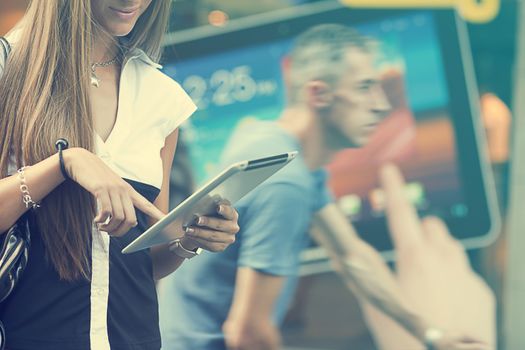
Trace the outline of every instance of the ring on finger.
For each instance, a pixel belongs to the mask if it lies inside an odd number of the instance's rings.
[[[102,224],[103,225],[108,225],[110,221],[111,221],[113,217],[112,214],[109,214],[107,218]]]

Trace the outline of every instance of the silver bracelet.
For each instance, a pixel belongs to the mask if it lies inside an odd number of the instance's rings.
[[[18,177],[20,181],[20,189],[22,193],[22,200],[28,210],[30,208],[35,209],[40,208],[40,205],[34,201],[33,200],[29,192],[29,189],[26,183],[25,175],[24,170],[29,167],[24,166],[17,170],[18,173]]]
[[[169,250],[176,255],[182,258],[186,259],[190,259],[201,254],[202,250],[201,248],[197,248],[194,250],[189,250],[182,246],[180,238],[177,238],[169,243]]]

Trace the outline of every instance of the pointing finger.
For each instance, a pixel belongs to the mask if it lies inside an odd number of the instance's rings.
[[[386,210],[388,224],[393,242],[396,248],[402,249],[419,245],[423,243],[422,229],[420,220],[414,206],[410,203],[405,191],[405,182],[401,173],[398,167],[392,164],[387,164],[381,168],[380,175],[382,186],[385,192]]]
[[[162,219],[166,215],[158,209],[155,205],[150,202],[144,197],[134,190],[132,190],[131,196],[133,204],[135,207],[150,217],[156,220]]]

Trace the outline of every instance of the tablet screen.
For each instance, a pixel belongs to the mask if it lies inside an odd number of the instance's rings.
[[[478,159],[468,97],[463,70],[459,68],[461,87],[452,78],[453,70],[451,60],[461,60],[458,46],[455,58],[448,57],[444,50],[444,39],[433,11],[393,11],[391,15],[379,15],[374,12],[360,17],[353,11],[339,10],[298,20],[287,26],[273,27],[284,34],[256,38],[249,43],[215,50],[199,52],[174,64],[165,64],[165,72],[178,80],[200,108],[184,127],[195,174],[198,180],[203,180],[215,171],[220,154],[231,132],[238,123],[248,123],[251,119],[276,120],[286,103],[286,59],[295,35],[314,25],[336,22],[350,24],[363,34],[372,38],[377,44],[379,54],[375,63],[381,74],[382,83],[392,108],[391,113],[383,120],[366,147],[341,151],[328,166],[330,177],[329,185],[346,216],[357,226],[363,236],[379,249],[387,250],[392,247],[385,230],[383,197],[378,187],[377,175],[378,167],[386,161],[393,161],[400,165],[407,179],[407,193],[422,214],[437,214],[458,227],[458,234],[472,223],[465,223],[465,219],[480,209],[472,207],[476,200],[470,195],[477,191],[464,182],[468,173],[482,170],[465,170],[464,157]],[[483,234],[488,231],[486,223],[483,229],[471,230],[469,234]],[[486,202],[485,197],[480,193],[477,201]],[[477,192],[483,192],[483,184],[478,184]],[[472,144],[463,147],[461,139]],[[461,94],[451,89],[462,89]],[[459,133],[462,126],[464,134]]]

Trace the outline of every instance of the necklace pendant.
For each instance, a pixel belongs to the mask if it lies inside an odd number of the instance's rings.
[[[91,85],[97,88],[98,88],[100,84],[100,80],[95,74],[91,74]]]

